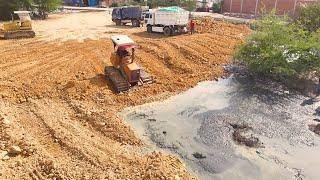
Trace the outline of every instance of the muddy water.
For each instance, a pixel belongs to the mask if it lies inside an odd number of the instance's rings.
[[[307,103],[308,98],[295,92],[291,92],[277,84],[273,82],[252,80],[246,77],[232,77],[214,82],[210,81],[199,83],[196,87],[162,102],[152,103],[124,110],[121,114],[147,144],[147,151],[162,149],[177,155],[184,160],[190,170],[196,174],[200,179],[320,179],[320,137],[308,130],[308,125],[317,123],[313,119],[317,118],[315,111],[320,104],[314,103]],[[235,143],[232,139],[233,128],[229,125],[233,123],[246,124],[253,128],[253,136],[258,137],[263,144],[258,148],[251,148]]]

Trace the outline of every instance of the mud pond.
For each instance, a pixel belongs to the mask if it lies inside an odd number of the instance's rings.
[[[232,76],[226,79],[202,82],[195,87],[161,102],[157,102],[126,109],[120,114],[135,130],[140,137],[147,144],[146,151],[163,150],[178,156],[184,161],[190,171],[197,175],[201,179],[247,179],[320,179],[320,136],[309,130],[309,126],[319,124],[319,103],[310,103],[310,99],[298,93],[289,91],[275,82],[251,80],[247,77],[236,77]],[[251,128],[250,135],[259,139],[259,147],[248,147],[233,140],[234,128],[231,124],[245,124]]]

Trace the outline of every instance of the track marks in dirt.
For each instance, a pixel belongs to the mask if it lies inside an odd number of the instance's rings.
[[[131,34],[131,37],[142,47],[136,51],[136,60],[145,70],[155,77],[156,83],[149,86],[140,87],[124,94],[114,94],[112,87],[104,75],[104,66],[109,63],[109,57],[114,48],[109,40],[87,40],[83,42],[69,41],[61,43],[45,43],[40,41],[26,40],[0,41],[1,50],[0,65],[0,97],[2,102],[6,102],[9,110],[5,112],[13,117],[18,128],[11,128],[10,138],[24,134],[24,141],[28,144],[35,144],[36,150],[34,154],[26,158],[14,157],[10,162],[18,160],[24,162],[23,168],[17,172],[18,176],[24,174],[36,178],[50,178],[79,179],[83,178],[100,179],[122,179],[130,177],[134,179],[141,177],[149,179],[178,176],[183,179],[191,179],[190,175],[177,158],[160,153],[141,154],[137,146],[142,144],[131,129],[117,117],[117,112],[126,106],[132,106],[156,100],[169,94],[179,92],[195,85],[200,81],[213,79],[223,74],[222,64],[228,63],[231,57],[234,46],[241,41],[239,34],[228,34],[222,37],[214,34],[207,34],[183,35],[174,37],[162,38],[158,36],[139,34]],[[10,170],[11,174],[14,178],[14,172]]]
[[[183,90],[191,86],[202,80],[208,80],[220,75],[223,71],[219,65],[226,63],[230,60],[235,43],[231,43],[229,48],[220,55],[221,44],[214,45],[215,38],[212,39],[210,34],[197,34],[195,35],[183,35],[161,39],[143,38],[133,35],[133,39],[142,47],[136,53],[138,63],[156,78],[156,83],[150,86],[142,87],[127,94],[123,94],[117,95],[112,92],[111,87],[107,80],[103,75],[103,71],[105,64],[109,64],[108,59],[110,54],[113,50],[111,42],[104,40],[88,40],[83,43],[75,42],[67,42],[60,44],[54,44],[30,43],[32,49],[38,49],[38,53],[28,53],[28,48],[22,47],[17,50],[28,55],[17,59],[17,61],[14,65],[3,68],[7,63],[2,63],[4,59],[10,59],[12,52],[5,52],[2,59],[0,60],[1,72],[6,73],[8,78],[10,77],[12,83],[1,85],[4,87],[1,93],[10,94],[6,99],[18,102],[21,97],[25,99],[31,98],[36,99],[47,98],[58,98],[69,104],[75,100],[95,101],[94,98],[98,93],[102,94],[108,98],[109,109],[117,110],[110,113],[101,114],[92,120],[85,116],[91,121],[98,119],[102,121],[111,121],[101,116],[112,116],[111,119],[117,119],[108,124],[109,127],[102,130],[107,137],[131,144],[130,139],[134,139],[131,130],[121,126],[121,122],[116,116],[112,115],[122,108],[127,106],[140,104],[144,102],[151,96],[165,92],[174,92]],[[29,63],[34,63],[30,68]],[[236,38],[231,40],[237,42]],[[207,45],[212,45],[208,49]],[[215,47],[220,47],[216,51]]]
[[[23,159],[23,161],[28,160],[31,164],[26,163],[23,169],[18,169],[20,170],[25,173],[34,174],[38,176],[37,172],[41,174],[42,172],[39,168],[39,161],[53,161],[56,166],[58,174],[67,174],[72,175],[71,167],[77,164],[85,170],[89,170],[92,168],[92,164],[85,161],[85,159],[81,155],[81,151],[68,147],[68,141],[60,136],[57,130],[64,130],[56,122],[57,117],[52,116],[51,118],[43,117],[38,111],[37,106],[36,108],[33,103],[29,106],[12,106],[9,108],[15,111],[6,111],[5,113],[9,115],[14,116],[18,119],[18,122],[14,121],[12,123],[19,126],[14,129],[10,135],[13,137],[22,136],[24,141],[27,143],[32,143],[36,148],[35,153],[26,159]],[[12,158],[13,163],[22,159],[19,157]],[[46,106],[42,106],[46,112],[50,112],[50,110],[46,109]],[[41,105],[38,101],[34,103]],[[53,127],[51,123],[56,124]],[[43,173],[42,176],[46,176]],[[31,171],[29,172],[24,172],[25,171]],[[13,173],[19,173],[15,172],[10,172]],[[68,173],[69,170],[71,173]]]

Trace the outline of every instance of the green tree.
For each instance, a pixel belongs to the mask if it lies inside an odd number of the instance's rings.
[[[42,16],[42,18],[46,18],[48,12],[50,12],[57,9],[61,4],[61,0],[33,0],[34,5],[36,5],[39,12],[40,16]]]
[[[196,9],[196,1],[194,0],[182,0],[181,2],[181,6],[188,11],[192,11]]]
[[[177,6],[179,5],[178,1],[170,0],[148,0],[147,3],[150,8],[164,7],[173,6]]]
[[[293,76],[314,71],[320,72],[320,32],[310,33],[294,23],[288,23],[288,18],[281,18],[271,14],[257,21],[254,26],[256,30],[243,45],[239,46],[235,57],[243,61],[253,73],[276,77],[277,76]]]
[[[0,20],[4,21],[9,20],[11,19],[11,15],[13,12],[13,11],[21,9],[29,10],[31,7],[31,0],[0,0]]]
[[[221,13],[221,2],[216,2],[218,3],[213,3],[212,8],[213,12],[216,13]]]
[[[315,4],[304,7],[299,8],[297,18],[296,16],[295,22],[300,25],[307,30],[311,32],[313,32],[317,31],[320,27],[320,2],[315,3]]]
[[[112,7],[119,7],[119,4],[115,2],[114,2],[109,6]]]
[[[39,12],[40,16],[42,16],[42,18],[45,18],[48,11],[49,12],[50,12],[56,9],[60,6],[61,2],[61,0],[0,0],[0,20],[10,20],[12,12],[16,10],[30,10],[35,6]]]

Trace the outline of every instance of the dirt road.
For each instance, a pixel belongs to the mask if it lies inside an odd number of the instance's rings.
[[[143,148],[143,142],[138,139],[130,127],[117,117],[117,112],[125,107],[162,99],[193,86],[199,81],[215,78],[223,74],[221,65],[229,62],[235,46],[243,40],[251,31],[246,27],[215,22],[217,28],[212,28],[205,33],[164,38],[160,34],[151,35],[146,33],[143,28],[118,27],[112,26],[109,15],[103,12],[54,15],[48,20],[35,22],[34,28],[37,35],[36,39],[13,40],[0,41],[0,131],[0,179],[82,179],[151,179],[164,177],[174,179],[189,179],[195,177],[186,170],[182,161],[176,157],[162,152],[144,153]],[[127,93],[117,95],[112,91],[112,87],[103,74],[104,65],[109,64],[108,58],[113,49],[108,37],[116,33],[128,34],[141,46],[137,51],[137,61],[151,74],[156,78],[156,83],[152,85],[133,90]],[[13,146],[18,146],[21,150],[15,151]]]

